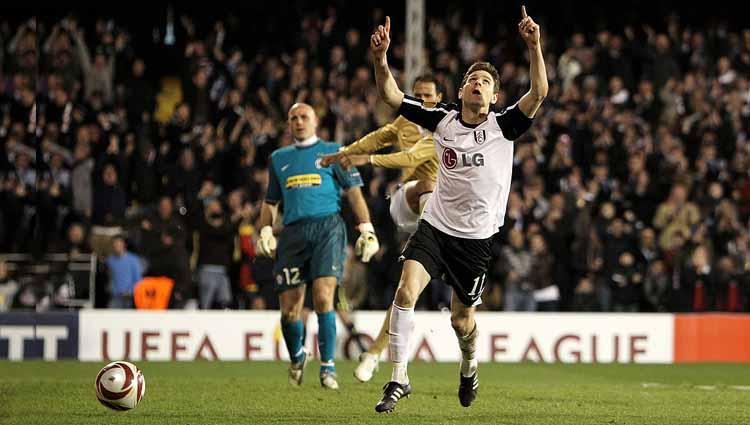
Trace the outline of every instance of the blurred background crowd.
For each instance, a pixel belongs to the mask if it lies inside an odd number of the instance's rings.
[[[253,228],[268,182],[267,161],[272,150],[294,142],[286,126],[286,112],[295,101],[311,103],[320,119],[319,138],[347,144],[394,119],[394,112],[378,101],[367,53],[369,34],[387,11],[394,19],[394,38],[389,57],[392,67],[401,72],[404,58],[403,5],[394,1],[394,10],[372,7],[363,13],[340,6],[316,7],[282,0],[283,8],[220,13],[166,8],[150,25],[131,15],[56,12],[43,15],[0,18],[0,253],[27,253],[40,260],[47,253],[79,254],[98,253],[97,306],[131,307],[133,284],[144,276],[167,276],[175,282],[169,304],[173,308],[275,308],[278,304],[272,286],[271,260],[254,258]],[[643,23],[637,14],[576,19],[530,4],[529,13],[540,23],[551,90],[530,131],[516,141],[513,180],[505,224],[497,236],[483,310],[659,311],[749,311],[750,302],[750,26],[727,17],[688,22],[680,14],[662,10]],[[472,61],[491,61],[501,72],[500,108],[513,103],[528,89],[528,60],[515,28],[518,13],[489,6],[485,11],[471,5],[437,7],[428,1],[424,59],[450,101],[454,100],[463,74]],[[352,308],[383,309],[391,300],[401,271],[397,259],[406,237],[395,232],[385,195],[398,183],[399,171],[363,167],[364,189],[382,249],[369,265],[350,259],[343,284]],[[54,308],[62,294],[56,273],[28,276],[0,255],[0,308]],[[225,265],[230,291],[215,290],[209,299],[200,299],[200,265]],[[418,308],[444,308],[449,299],[444,287],[434,285]]]

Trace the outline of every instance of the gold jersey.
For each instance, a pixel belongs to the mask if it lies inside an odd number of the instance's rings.
[[[436,181],[438,165],[432,134],[399,115],[394,121],[370,133],[342,149],[349,154],[369,154],[389,146],[393,146],[399,151],[390,154],[370,156],[370,161],[373,165],[386,168],[398,168],[403,170],[401,180],[405,182],[416,180]]]

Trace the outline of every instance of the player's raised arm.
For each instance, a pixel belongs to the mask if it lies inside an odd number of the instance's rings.
[[[321,166],[326,167],[334,163],[341,163],[344,168],[349,168],[352,164],[345,164],[344,161],[353,154],[355,155],[368,154],[379,150],[387,146],[391,146],[398,141],[398,129],[391,123],[369,133],[363,137],[349,145],[344,147],[338,152],[332,154],[324,155],[321,159]],[[357,163],[352,165],[365,165]]]
[[[426,162],[435,157],[435,149],[433,137],[431,135],[422,138],[408,150],[378,155],[370,155],[366,157],[367,162],[379,167],[388,168],[414,168]],[[353,158],[353,163],[356,163]]]
[[[374,70],[379,96],[390,106],[397,109],[401,104],[404,94],[399,88],[393,76],[390,71],[387,61],[386,53],[390,43],[390,17],[386,16],[385,25],[379,25],[373,33],[371,37],[370,49],[374,66]]]
[[[548,92],[548,84],[546,70],[540,42],[540,27],[526,13],[525,6],[522,6],[522,19],[518,25],[519,32],[521,36],[526,44],[529,51],[530,63],[530,72],[531,88],[518,102],[519,109],[528,117],[533,117],[542,103]]]

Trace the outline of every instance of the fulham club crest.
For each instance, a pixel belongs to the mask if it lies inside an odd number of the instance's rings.
[[[476,143],[480,145],[482,145],[486,140],[486,134],[485,130],[475,130],[474,133],[474,138]]]

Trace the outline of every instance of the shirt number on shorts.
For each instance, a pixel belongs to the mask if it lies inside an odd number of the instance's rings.
[[[474,283],[472,289],[472,290],[468,295],[472,297],[476,295],[477,293],[477,287],[479,287],[478,293],[482,292],[484,287],[486,275],[486,272],[484,275],[478,276],[474,279]]]
[[[283,268],[282,270],[284,274],[285,278],[286,284],[291,285],[295,285],[301,283],[300,278],[300,272],[299,268],[296,267],[292,268]]]

